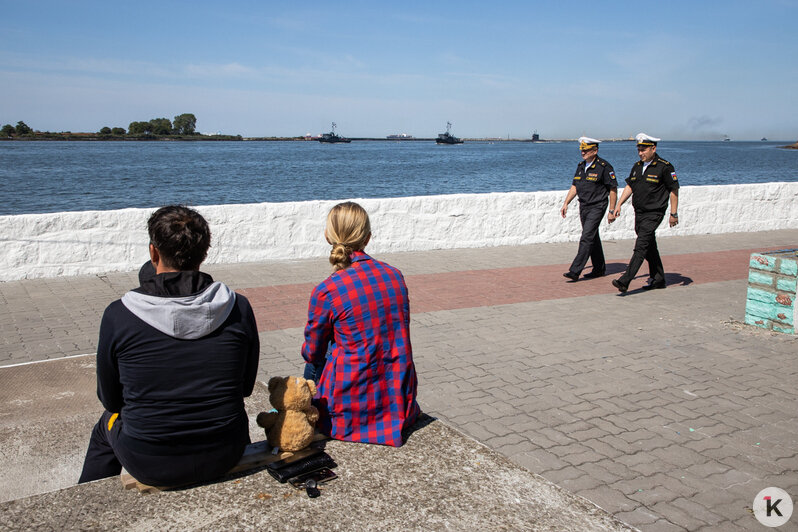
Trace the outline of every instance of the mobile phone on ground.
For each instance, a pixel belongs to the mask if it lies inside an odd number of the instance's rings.
[[[321,469],[301,474],[288,480],[288,481],[295,489],[305,489],[306,485],[305,485],[308,480],[314,480],[317,485],[337,478],[337,474],[328,468],[323,468]]]

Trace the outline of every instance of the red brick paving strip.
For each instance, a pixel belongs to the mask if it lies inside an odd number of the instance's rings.
[[[608,275],[603,278],[579,281],[575,283],[567,282],[562,276],[569,265],[548,265],[412,275],[406,278],[410,293],[411,311],[416,313],[598,295],[618,292],[611,284],[611,279],[618,277],[625,270],[626,262],[608,261]],[[668,255],[663,258],[669,286],[734,280],[747,278],[749,255],[762,249]],[[238,291],[249,299],[253,307],[260,332],[305,326],[307,316],[308,302],[314,283],[304,283],[243,289]],[[643,285],[647,276],[647,265],[644,264],[637,278],[630,287],[630,292]]]

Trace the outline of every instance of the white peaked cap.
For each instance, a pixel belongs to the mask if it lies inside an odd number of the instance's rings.
[[[638,144],[653,144],[661,140],[660,138],[656,138],[641,132],[636,135],[635,138]]]

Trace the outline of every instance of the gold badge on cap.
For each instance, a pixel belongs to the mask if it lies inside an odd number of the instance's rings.
[[[636,141],[638,146],[656,146],[656,143],[662,139],[656,138],[641,132],[635,136]]]
[[[597,148],[600,141],[596,139],[591,138],[582,136],[578,140],[580,146],[580,150],[587,150]]]

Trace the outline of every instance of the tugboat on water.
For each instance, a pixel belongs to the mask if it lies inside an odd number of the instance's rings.
[[[324,133],[318,140],[322,143],[350,143],[351,139],[339,136],[334,132],[337,126],[335,122],[332,122],[332,131],[329,133]]]
[[[445,133],[440,133],[436,139],[436,144],[462,144],[464,141],[461,139],[454,136],[450,133],[451,126],[451,122],[447,122],[447,129]]]

